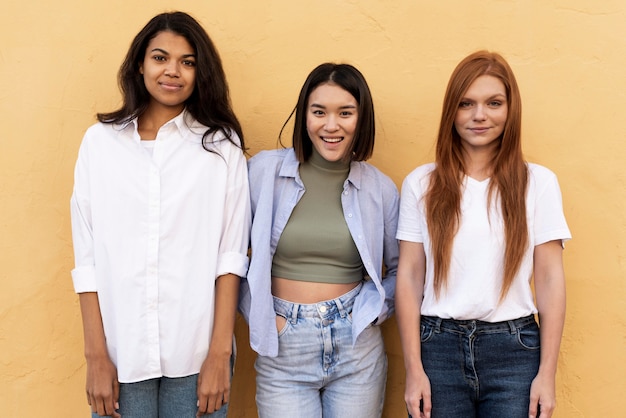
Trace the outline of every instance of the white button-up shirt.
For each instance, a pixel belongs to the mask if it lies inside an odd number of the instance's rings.
[[[99,123],[88,129],[81,145],[75,170],[75,183],[71,203],[72,227],[76,266],[72,273],[75,292],[98,292],[108,351],[116,366],[119,382],[134,382],[162,376],[181,377],[198,373],[207,353],[213,326],[215,278],[228,272],[244,277],[246,273],[250,220],[250,209],[246,162],[242,151],[218,133],[208,137],[215,152],[209,152],[202,148],[201,138],[205,128],[184,112],[159,129],[151,155],[141,144],[135,120],[123,126]]]

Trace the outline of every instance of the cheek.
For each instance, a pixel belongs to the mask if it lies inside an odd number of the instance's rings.
[[[358,120],[356,117],[352,122],[350,126],[350,129],[353,135],[356,131],[358,126]]]
[[[502,125],[503,125],[507,122],[508,116],[508,107],[507,109],[506,107],[502,109],[502,111],[499,115],[499,120]]]
[[[312,138],[314,133],[317,129],[317,127],[315,122],[316,121],[311,118],[307,116],[306,121],[306,129],[308,134],[310,138]]]
[[[462,126],[462,122],[459,117],[456,117],[453,123],[453,130],[457,132],[457,133],[461,130],[460,127]]]
[[[455,115],[454,121],[453,124],[455,128],[457,128],[463,124],[465,119],[463,113],[457,111]]]
[[[190,84],[195,87],[196,79],[196,72],[195,70],[191,70],[189,73],[188,77],[189,83]]]

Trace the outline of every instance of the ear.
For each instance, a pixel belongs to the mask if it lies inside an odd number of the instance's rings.
[[[140,63],[139,68],[139,73],[143,75],[144,74],[143,67],[143,63]]]

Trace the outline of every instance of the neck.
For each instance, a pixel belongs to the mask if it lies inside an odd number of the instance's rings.
[[[184,106],[169,107],[163,106],[157,106],[151,104],[142,115],[140,115],[137,122],[138,124],[138,130],[142,139],[155,139],[157,133],[162,126],[166,123],[180,114],[183,110]]]
[[[329,161],[325,159],[318,153],[314,147],[313,148],[311,156],[308,161],[312,165],[316,167],[328,170],[341,171],[345,171],[349,170],[350,162],[343,159],[338,161]]]
[[[489,152],[478,152],[470,153],[464,152],[464,158],[465,174],[468,176],[480,181],[491,177],[493,170],[493,153]]]

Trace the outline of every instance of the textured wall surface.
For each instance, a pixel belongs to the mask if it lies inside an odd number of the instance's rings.
[[[177,6],[199,18],[219,48],[230,83],[234,105],[242,123],[251,154],[277,146],[278,131],[294,105],[300,87],[311,68],[324,61],[350,62],[360,68],[367,78],[375,100],[378,133],[375,155],[370,161],[392,177],[398,186],[412,168],[432,159],[443,93],[450,73],[460,59],[474,50],[485,48],[502,52],[516,72],[524,103],[524,148],[527,159],[550,167],[560,178],[566,215],[574,236],[564,255],[568,288],[568,311],[557,380],[558,418],[623,416],[623,397],[626,392],[626,123],[626,3],[622,0],[494,0],[478,2],[457,1],[369,0],[303,2],[299,1],[234,1],[188,0]],[[172,8],[172,1],[28,1],[4,0],[0,32],[0,415],[8,417],[88,417],[84,391],[85,367],[78,299],[73,292],[69,273],[73,265],[69,219],[69,206],[74,162],[82,135],[98,111],[108,111],[120,104],[115,75],[132,37],[154,14]],[[230,417],[255,417],[253,356],[248,346],[246,324],[237,320],[239,352]],[[383,325],[390,362],[384,417],[404,416],[402,355],[394,319]]]

